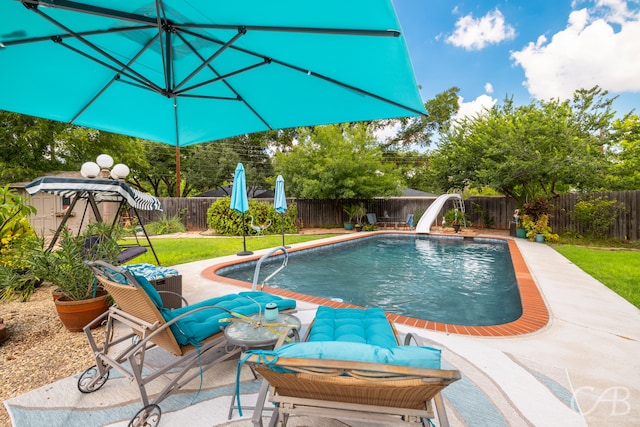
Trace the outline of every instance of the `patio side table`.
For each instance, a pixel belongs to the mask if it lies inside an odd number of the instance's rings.
[[[239,346],[245,350],[249,349],[272,348],[284,332],[290,331],[290,337],[299,342],[299,331],[301,327],[301,323],[300,319],[293,315],[285,313],[279,313],[275,320],[265,320],[263,314],[253,315],[246,318],[240,318],[232,322],[224,330],[225,336],[229,343]],[[264,406],[268,387],[268,383],[263,381],[255,404]],[[232,418],[233,410],[238,408],[235,404],[236,396],[234,392],[229,409],[228,419]],[[254,424],[261,425],[261,420],[253,420]],[[247,406],[247,409],[255,409],[255,407],[251,408]],[[256,379],[257,375],[252,371]]]

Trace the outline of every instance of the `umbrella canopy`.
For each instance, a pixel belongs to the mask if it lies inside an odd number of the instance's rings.
[[[245,171],[242,163],[238,163],[235,172],[230,205],[231,209],[243,214],[249,210],[248,202],[248,198],[246,192],[246,182]]]
[[[287,211],[287,205],[284,187],[284,178],[280,175],[277,176],[276,182],[274,200],[274,208],[278,213],[282,214]]]
[[[279,0],[275,2],[260,0],[238,0],[223,2],[207,0],[130,0],[124,1],[0,0],[0,64],[0,109],[56,120],[170,144],[177,147],[260,131],[301,126],[411,116],[425,113],[400,27],[390,0]]]

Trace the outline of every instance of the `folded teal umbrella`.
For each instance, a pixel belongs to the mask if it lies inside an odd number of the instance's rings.
[[[21,1],[0,0],[0,109],[56,120],[170,144],[178,147],[271,129],[420,115],[425,113],[400,27],[390,0],[237,0],[224,2],[208,0],[145,0],[107,1],[29,0]]]
[[[277,176],[274,195],[274,209],[281,215],[282,223],[282,246],[285,246],[284,235],[284,214],[287,210],[287,205],[284,187],[284,179],[281,174]]]
[[[230,208],[242,214],[243,242],[243,251],[238,253],[238,255],[249,255],[253,253],[246,250],[246,225],[244,215],[249,209],[246,188],[246,180],[245,171],[242,163],[238,163],[235,171],[230,204]]]

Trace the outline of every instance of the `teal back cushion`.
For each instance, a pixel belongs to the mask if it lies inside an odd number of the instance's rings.
[[[154,286],[150,283],[148,279],[143,276],[139,275],[135,275],[133,276],[150,298],[155,306],[159,309],[163,309],[163,303],[160,295]]]
[[[288,344],[280,347],[272,352],[279,357],[342,360],[396,365],[421,368],[440,369],[441,350],[425,346],[396,346],[388,348],[362,343],[349,343],[333,341],[325,342],[317,341]]]
[[[183,314],[202,307],[211,307],[189,314],[170,326],[178,343],[182,345],[189,344],[198,346],[205,339],[220,331],[229,323],[219,320],[230,318],[232,313],[238,313],[246,316],[256,314],[261,310],[265,309],[266,304],[273,302],[277,304],[279,310],[295,309],[296,301],[261,292],[242,292],[238,294],[231,294],[206,300],[192,305],[175,309],[162,308],[161,312],[164,318],[168,322]]]
[[[394,347],[398,344],[392,327],[383,310],[379,308],[362,309],[344,308],[334,308],[319,306],[316,314],[307,341],[338,341],[369,344],[384,347]]]

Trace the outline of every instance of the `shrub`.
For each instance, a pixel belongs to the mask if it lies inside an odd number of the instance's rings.
[[[166,214],[162,213],[156,220],[145,225],[145,228],[148,233],[154,235],[171,234],[169,233],[185,232],[186,228],[182,222],[180,216],[167,216]]]
[[[572,215],[573,220],[583,229],[586,236],[596,238],[605,238],[608,234],[608,230],[615,222],[619,214],[624,211],[624,207],[615,200],[609,200],[608,197],[595,197],[590,196],[576,203]]]
[[[534,201],[529,203],[525,203],[522,207],[521,212],[522,215],[528,215],[533,222],[537,222],[539,218],[543,215],[549,215],[551,208],[551,201],[542,197],[540,197]]]
[[[247,235],[253,231],[248,227],[253,216],[254,225],[260,225],[271,222],[271,225],[262,232],[265,234],[279,234],[282,230],[282,221],[284,218],[284,227],[286,233],[297,233],[298,231],[296,222],[298,213],[295,203],[289,204],[286,213],[281,216],[273,207],[272,203],[261,202],[254,199],[249,199],[249,210],[244,214],[245,225],[247,229]],[[222,235],[236,236],[243,234],[242,219],[242,214],[235,211],[230,208],[230,197],[218,198],[207,210],[207,221],[209,228]]]

